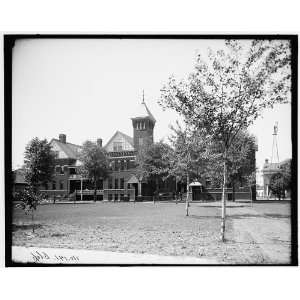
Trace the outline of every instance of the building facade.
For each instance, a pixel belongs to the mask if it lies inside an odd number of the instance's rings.
[[[154,129],[156,121],[143,99],[136,112],[131,119],[133,131],[133,137],[119,131],[116,131],[109,141],[103,146],[101,137],[97,140],[97,144],[105,149],[108,154],[111,172],[109,178],[105,180],[100,180],[97,193],[97,199],[113,201],[135,200],[139,197],[150,197],[154,194],[150,183],[142,178],[137,178],[136,172],[136,157],[137,153],[142,146],[153,143],[154,139]],[[79,158],[81,146],[67,142],[67,138],[65,134],[60,134],[58,139],[52,139],[50,143],[56,155],[55,175],[53,181],[48,183],[46,187],[42,187],[42,191],[46,193],[51,197],[62,198],[91,199],[93,192],[91,184],[79,174],[78,169],[81,165]]]

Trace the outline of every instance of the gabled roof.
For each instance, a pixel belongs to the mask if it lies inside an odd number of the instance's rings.
[[[121,132],[117,130],[115,133],[106,144],[104,147],[106,149],[107,147],[115,137],[119,134],[122,136],[123,136],[123,137],[134,149],[134,145],[133,138],[128,135]]]
[[[133,116],[132,119],[141,118],[147,118],[151,120],[155,123],[156,121],[154,117],[148,108],[145,102],[143,101],[144,102],[140,103],[136,110],[136,111]]]
[[[52,144],[53,140],[66,155],[68,158],[77,159],[79,154],[79,151],[83,148],[79,145],[77,145],[70,143],[64,143],[57,139],[54,139],[54,137],[51,141]]]

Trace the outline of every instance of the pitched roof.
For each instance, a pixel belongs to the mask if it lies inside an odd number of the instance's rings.
[[[115,133],[106,144],[104,147],[105,148],[109,145],[112,140],[119,134],[124,137],[125,141],[126,140],[133,148],[134,146],[133,138],[128,135],[121,132],[117,130]]]
[[[154,122],[155,123],[156,121],[154,117],[148,108],[145,102],[143,100],[143,102],[139,104],[136,110],[132,119],[139,118],[148,118]]]
[[[77,159],[79,154],[79,151],[83,148],[79,145],[77,145],[70,143],[64,143],[57,139],[52,139],[51,142],[54,141],[57,143],[57,144],[61,149],[68,157],[68,158]]]

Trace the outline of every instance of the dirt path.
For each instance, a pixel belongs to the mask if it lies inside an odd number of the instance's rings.
[[[244,243],[257,247],[257,252],[261,257],[262,263],[284,264],[290,262],[291,245],[290,240],[290,219],[283,216],[272,217],[263,215],[250,208],[248,211],[244,209],[242,213],[246,216],[242,218],[233,218],[233,229],[235,242],[240,243]]]

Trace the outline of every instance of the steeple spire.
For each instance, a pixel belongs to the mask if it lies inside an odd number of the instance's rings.
[[[142,103],[142,104],[146,103],[144,101],[144,88],[143,90]]]

